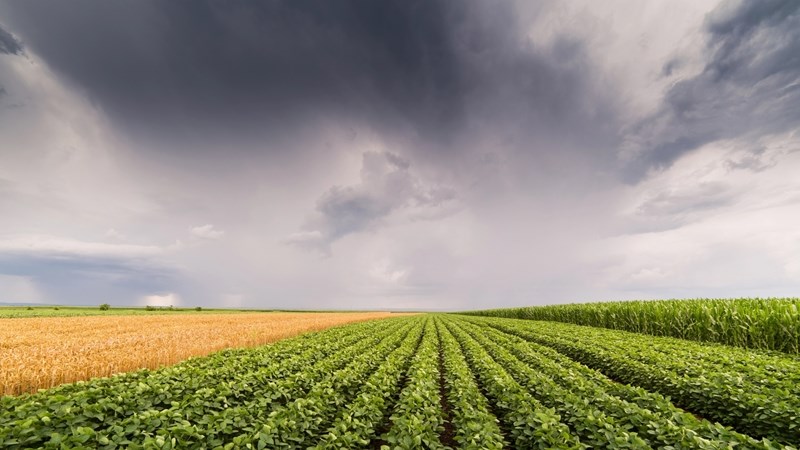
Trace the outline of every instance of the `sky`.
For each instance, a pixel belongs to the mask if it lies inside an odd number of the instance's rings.
[[[800,3],[795,0],[441,1],[437,0],[341,1],[206,1],[0,0],[0,302],[93,305],[157,305],[267,308],[456,310],[626,299],[797,296],[800,292]]]

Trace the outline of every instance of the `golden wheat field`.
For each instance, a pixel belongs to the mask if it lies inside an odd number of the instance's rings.
[[[148,316],[50,317],[0,319],[0,395],[13,395],[81,380],[144,368],[155,368],[176,363],[189,357],[204,355],[226,348],[256,346],[310,331],[315,331],[342,324],[388,317],[390,313],[371,312],[367,313],[255,313],[233,314],[185,314]]]

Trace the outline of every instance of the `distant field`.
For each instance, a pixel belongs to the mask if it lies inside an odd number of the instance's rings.
[[[50,317],[95,316],[141,315],[176,314],[203,314],[214,313],[218,314],[239,313],[273,312],[269,310],[210,309],[203,308],[199,311],[195,308],[173,308],[173,309],[158,307],[149,310],[144,307],[137,308],[131,307],[112,307],[107,310],[102,310],[98,307],[54,306],[33,306],[29,307],[9,306],[0,306],[0,318]]]
[[[471,315],[546,321],[554,321],[629,331],[658,336],[668,336],[691,340],[721,343],[740,347],[780,351],[800,355],[800,298],[776,298],[771,299],[707,299],[607,302],[509,308],[464,312]]]
[[[392,313],[254,313],[222,314],[213,313],[187,314],[183,312],[159,313],[143,313],[136,315],[115,315],[110,316],[8,318],[0,319],[0,394],[19,394],[70,382],[144,368],[155,368],[175,363],[192,356],[205,355],[224,348],[256,346],[310,331],[315,331],[342,324],[387,317]]]
[[[214,308],[180,307],[182,308],[156,307],[147,308],[143,307],[112,307],[106,310],[102,310],[97,306],[0,306],[0,318],[54,317],[93,316],[145,315],[174,314],[226,314],[251,313],[360,313],[373,311],[335,310],[300,310],[278,309],[248,309]]]

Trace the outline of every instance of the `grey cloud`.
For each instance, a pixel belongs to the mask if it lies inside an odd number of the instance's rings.
[[[95,304],[109,302],[116,304],[134,304],[141,295],[172,288],[181,280],[181,276],[174,268],[140,259],[124,259],[96,256],[69,257],[35,254],[3,254],[0,258],[0,274],[29,276],[47,298],[58,303],[85,304]]]
[[[14,28],[47,63],[81,88],[127,128],[187,137],[197,133],[222,135],[227,138],[254,128],[274,131],[334,112],[342,117],[369,117],[410,122],[421,134],[437,132],[459,119],[461,85],[454,50],[447,33],[449,13],[441,2],[419,1],[368,2],[364,1],[328,2],[241,2],[148,1],[116,4],[87,0],[70,2],[37,0],[4,5],[5,13],[13,20]]]
[[[669,167],[678,157],[705,144],[719,139],[742,138],[754,140],[766,135],[783,132],[796,128],[800,119],[800,3],[793,0],[773,0],[760,2],[726,1],[706,17],[707,47],[707,61],[701,74],[676,82],[666,93],[663,106],[655,115],[638,124],[628,137],[629,144],[635,149],[636,157],[626,167],[626,175],[631,182],[641,179],[648,169]]]
[[[58,73],[78,87],[115,120],[116,126],[140,139],[169,139],[168,152],[193,151],[211,145],[230,152],[247,146],[229,144],[250,139],[273,152],[290,147],[298,134],[315,134],[319,122],[334,117],[336,122],[361,124],[397,141],[402,153],[416,152],[418,157],[428,157],[434,149],[448,157],[466,151],[467,143],[489,136],[501,137],[515,151],[531,153],[562,140],[592,147],[588,154],[603,153],[605,160],[614,143],[613,110],[588,87],[592,72],[586,68],[585,48],[579,40],[565,36],[557,39],[551,49],[541,49],[527,37],[533,11],[543,6],[509,2],[487,5],[480,2],[406,1],[372,2],[355,0],[339,2],[294,1],[242,2],[147,1],[118,4],[86,0],[67,3],[49,0],[1,4],[0,9],[28,45]]]
[[[152,245],[114,244],[99,242],[90,242],[49,236],[31,235],[22,235],[20,236],[12,236],[0,239],[0,252],[6,255],[26,255],[48,259],[79,259],[84,257],[95,258],[109,261],[140,260],[164,254],[165,248]]]
[[[5,54],[18,55],[23,53],[23,47],[20,41],[16,39],[14,35],[5,30],[1,23],[0,26],[0,54]]]
[[[154,246],[90,242],[47,236],[17,236],[0,238],[0,274],[25,276],[31,278],[47,297],[60,303],[95,304],[110,301],[116,304],[124,303],[133,304],[139,296],[173,287],[183,279],[179,270],[160,259],[165,248]]]
[[[615,128],[616,112],[609,93],[596,90],[592,85],[593,81],[585,43],[574,37],[562,34],[556,36],[552,44],[545,46],[527,37],[528,18],[519,11],[499,8],[495,11],[484,11],[457,28],[456,33],[468,74],[468,85],[471,89],[469,114],[473,124],[479,126],[489,126],[492,130],[481,130],[486,134],[504,137],[504,145],[517,152],[554,154],[575,146],[587,157],[601,156],[605,159],[607,150],[616,143],[616,136],[607,130]],[[524,11],[528,5],[517,6]]]
[[[699,212],[711,210],[732,204],[737,198],[736,191],[726,184],[718,182],[709,182],[686,188],[669,190],[658,193],[638,206],[637,214],[646,217],[663,219],[669,216],[678,216],[682,217]]]
[[[409,213],[409,218],[438,218],[453,211],[453,207],[456,200],[455,193],[451,188],[425,183],[413,175],[410,170],[410,162],[395,154],[388,152],[368,152],[363,155],[360,184],[347,186],[334,186],[322,195],[316,206],[315,216],[304,230],[287,238],[287,242],[298,246],[307,247],[329,254],[331,244],[345,236],[371,229],[377,226],[380,220],[397,211],[403,210]]]
[[[760,172],[773,167],[778,163],[777,158],[771,157],[767,153],[767,148],[764,146],[757,146],[739,157],[734,157],[728,158],[725,162],[726,167],[730,170],[748,170],[754,172]]]

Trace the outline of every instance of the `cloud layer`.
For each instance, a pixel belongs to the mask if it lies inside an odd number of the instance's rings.
[[[650,4],[629,0],[561,2],[398,1],[380,2],[131,2],[29,0],[0,3],[0,242],[0,286],[12,301],[132,304],[147,302],[264,307],[461,309],[601,299],[795,294],[800,285],[798,220],[800,153],[800,4],[791,0],[750,1],[716,0]]]
[[[762,2],[726,2],[710,13],[705,20],[706,44],[702,70],[696,75],[677,80],[665,93],[662,107],[653,115],[637,125],[629,139],[632,176],[641,177],[647,168],[666,168],[683,155],[711,142],[739,137],[754,142],[761,137],[797,130],[800,119],[800,58],[800,3],[788,1],[766,1]]]

